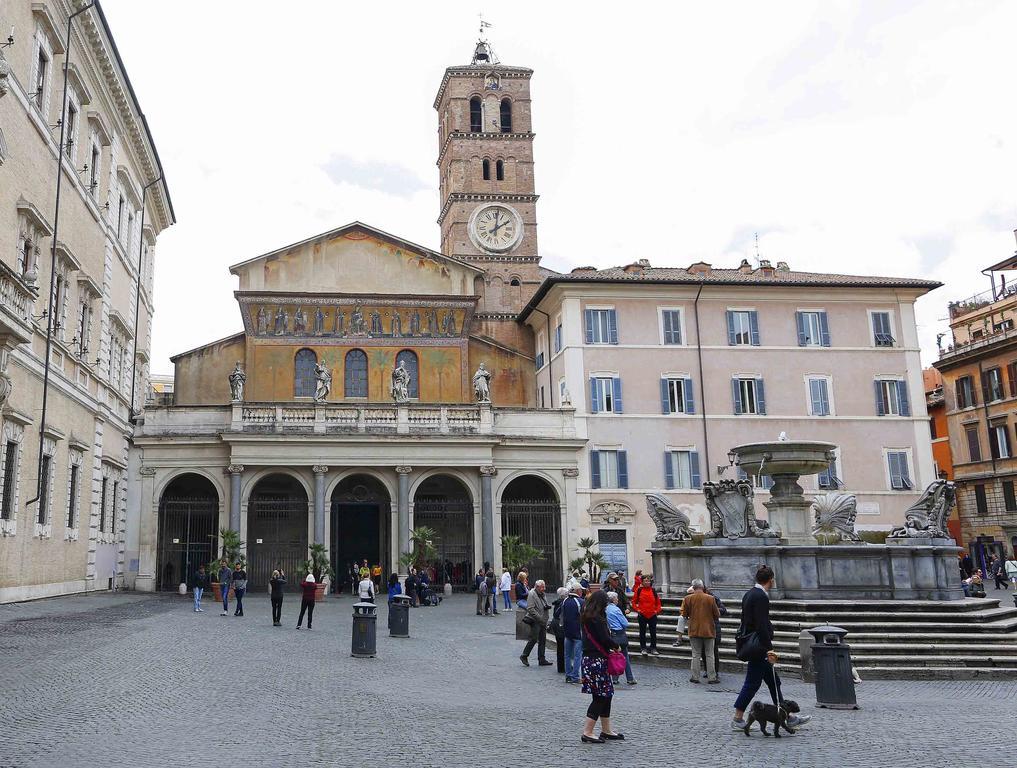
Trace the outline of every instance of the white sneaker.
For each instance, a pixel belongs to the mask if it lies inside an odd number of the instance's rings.
[[[787,723],[791,727],[800,727],[811,721],[812,717],[811,715],[794,714],[789,717]]]
[[[227,611],[223,611],[220,615],[223,616],[228,616],[228,612]]]
[[[731,724],[731,729],[737,731],[741,731],[745,729],[746,724],[744,720],[732,719]]]

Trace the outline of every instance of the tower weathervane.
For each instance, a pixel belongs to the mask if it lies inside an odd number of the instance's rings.
[[[478,14],[479,21],[478,38],[473,55],[472,64],[498,64],[499,62],[491,46],[485,38],[484,30],[494,25],[483,19],[482,13]]]

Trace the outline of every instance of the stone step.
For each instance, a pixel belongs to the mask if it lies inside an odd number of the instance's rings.
[[[1013,598],[1011,593],[1000,592],[1000,597],[970,598],[953,601],[903,600],[898,601],[878,600],[771,600],[771,611],[836,613],[844,612],[853,613],[860,611],[880,611],[890,607],[894,612],[938,612],[961,613],[995,607],[1001,604],[1012,605]],[[662,602],[666,608],[680,606],[682,597],[663,597]],[[740,609],[740,600],[726,600],[725,604],[730,609]]]
[[[998,607],[959,614],[944,612],[921,614],[912,612],[864,611],[835,615],[823,612],[805,613],[774,611],[770,612],[771,621],[775,623],[782,621],[817,625],[823,623],[832,623],[838,626],[844,621],[869,621],[915,623],[942,622],[973,624],[1004,619],[1017,619],[1017,607]],[[679,615],[678,611],[663,610],[657,621],[676,622]],[[727,614],[720,621],[738,622],[741,614],[739,609],[728,608]]]
[[[894,680],[898,679],[919,680],[1017,680],[1017,669],[994,667],[915,667],[897,666],[893,667],[873,666],[854,667],[863,682],[859,687],[858,696],[864,696],[864,680]]]
[[[990,644],[968,643],[905,643],[880,642],[858,643],[849,643],[853,659],[869,656],[899,656],[905,651],[916,658],[921,657],[948,655],[981,659],[989,657],[1013,659],[1017,663],[1017,647],[1010,643]],[[779,636],[774,639],[774,649],[780,654],[785,656],[791,654],[797,657],[800,649],[797,638],[783,638]],[[675,636],[658,634],[658,644],[663,651],[664,647],[675,653],[687,655],[691,651],[687,638],[677,647],[672,645]],[[735,656],[735,645],[733,639],[724,637],[721,643],[721,655]],[[638,653],[638,638],[630,636],[630,653]]]

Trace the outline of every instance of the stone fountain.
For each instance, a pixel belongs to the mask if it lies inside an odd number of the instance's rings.
[[[722,598],[740,598],[760,563],[770,565],[777,575],[773,598],[810,600],[835,599],[903,599],[950,600],[963,598],[957,567],[958,546],[945,532],[945,521],[956,498],[953,483],[936,480],[907,512],[905,525],[891,532],[885,544],[864,544],[855,532],[856,502],[854,495],[836,492],[808,498],[799,483],[801,475],[814,475],[829,468],[837,446],[826,442],[789,440],[783,432],[777,441],[738,445],[728,453],[731,464],[752,477],[767,475],[774,481],[766,506],[769,520],[763,522],[755,517],[753,482],[726,479],[704,483],[703,490],[711,527],[700,544],[695,544],[688,517],[662,495],[647,494],[647,510],[658,529],[650,550],[658,583],[669,594],[683,594],[693,578],[700,578]]]

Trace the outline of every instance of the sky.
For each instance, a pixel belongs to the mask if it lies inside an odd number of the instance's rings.
[[[946,331],[946,304],[990,287],[980,269],[1014,253],[1017,222],[1017,103],[1012,94],[1017,62],[1017,2],[550,3],[286,2],[103,0],[104,9],[160,152],[179,221],[157,240],[152,373],[172,373],[170,356],[242,330],[230,265],[357,219],[435,250],[439,249],[436,92],[446,66],[469,63],[482,11],[490,40],[503,64],[531,67],[540,253],[546,267],[563,271],[579,265],[612,266],[646,258],[656,266],[686,266],[700,259],[725,268],[758,254],[800,270],[931,278],[946,283],[917,304],[924,364],[936,359],[936,332]]]

